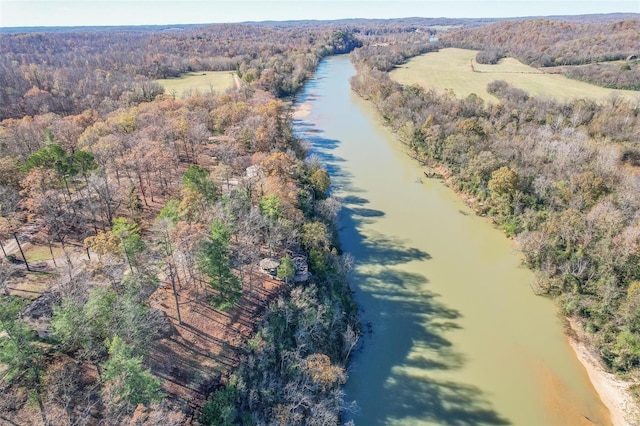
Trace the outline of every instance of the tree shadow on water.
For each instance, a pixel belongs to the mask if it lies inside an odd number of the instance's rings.
[[[429,254],[419,249],[407,246],[405,242],[397,238],[389,237],[370,231],[366,239],[361,237],[360,230],[363,225],[372,223],[379,218],[385,216],[384,211],[362,207],[350,207],[344,203],[340,216],[339,232],[341,243],[344,249],[352,254],[358,263],[365,264],[393,265],[418,260],[427,260],[431,258]]]
[[[361,313],[364,334],[361,339],[361,347],[351,360],[350,371],[354,381],[347,381],[347,400],[355,398],[360,412],[344,420],[353,419],[357,425],[371,425],[433,423],[447,425],[506,425],[510,422],[494,410],[481,389],[465,381],[463,376],[456,372],[464,367],[466,360],[449,339],[449,335],[460,329],[461,313],[443,303],[440,296],[429,289],[428,277],[407,268],[407,263],[432,259],[429,254],[396,237],[373,231],[368,227],[365,234],[362,228],[384,217],[386,212],[370,207],[364,191],[356,195],[351,194],[343,198],[344,207],[340,217],[340,240],[344,250],[354,256],[356,266],[351,281]]]
[[[460,371],[467,361],[450,339],[450,335],[460,329],[461,312],[444,304],[440,296],[429,289],[429,279],[418,271],[423,270],[415,264],[432,258],[428,253],[395,236],[385,234],[384,230],[373,231],[369,225],[385,218],[385,212],[370,205],[365,188],[355,188],[345,159],[335,154],[336,150],[343,141],[324,138],[312,120],[295,120],[300,136],[310,142],[313,154],[317,155],[330,173],[333,187],[340,194],[343,205],[339,221],[339,236],[342,249],[353,256],[356,266],[350,281],[359,307],[363,333],[358,350],[354,354],[349,366],[350,377],[346,386],[346,401],[355,399],[360,411],[355,414],[345,413],[343,421],[352,419],[358,425],[375,425],[431,423],[456,426],[469,425],[506,425],[510,422],[494,410],[481,389],[467,382]]]
[[[460,329],[460,312],[444,305],[440,300],[440,296],[428,290],[428,280],[419,274],[398,270],[396,266],[368,265],[353,273],[353,284],[357,287],[356,298],[363,310],[361,317],[365,334],[361,337],[361,347],[353,357],[349,372],[355,382],[347,382],[347,400],[355,399],[359,409],[358,413],[349,417],[358,425],[371,425],[431,423],[447,425],[506,425],[510,422],[493,409],[480,388],[464,381],[456,372],[465,366],[466,359],[448,338],[448,334]],[[393,258],[402,259],[405,255],[402,248]],[[389,248],[387,243],[377,244]]]
[[[404,419],[413,419],[426,422],[457,426],[468,425],[507,425],[511,423],[492,410],[488,402],[483,399],[481,391],[476,387],[449,381],[426,380],[416,380],[407,375],[403,376],[398,375],[395,379],[396,384],[388,386],[385,391],[389,398],[388,404],[402,406],[402,413],[397,416],[392,413],[387,421],[400,422]]]
[[[340,145],[340,140],[331,139],[320,136],[323,131],[315,129],[315,124],[310,124],[304,121],[296,124],[297,130],[297,136],[310,143],[312,147],[312,154],[318,158],[331,177],[334,187],[341,187],[344,182],[348,181],[350,177],[341,165],[346,161],[332,152]]]

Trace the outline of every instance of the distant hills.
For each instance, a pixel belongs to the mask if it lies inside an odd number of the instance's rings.
[[[375,19],[355,18],[332,20],[248,21],[233,24],[240,24],[264,26],[277,28],[288,27],[310,27],[342,25],[346,26],[368,24],[389,24],[412,25],[423,27],[436,26],[460,26],[471,27],[499,21],[513,21],[535,19],[541,18],[567,22],[580,22],[584,23],[611,22],[633,19],[640,19],[640,13],[612,13],[608,14],[572,15],[542,16],[513,17],[505,18],[454,18],[438,17],[434,18],[416,17],[385,19]],[[116,29],[120,31],[124,30],[146,32],[156,32],[179,31],[212,25],[217,25],[223,23],[212,23],[208,24],[143,25],[129,26],[87,26],[51,27],[46,26],[28,27],[0,27],[0,33],[53,32],[103,31]]]

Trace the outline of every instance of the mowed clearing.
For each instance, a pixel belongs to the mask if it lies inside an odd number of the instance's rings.
[[[402,84],[418,84],[428,89],[451,89],[458,97],[465,97],[472,93],[492,102],[499,100],[487,92],[487,85],[496,80],[504,80],[513,86],[526,91],[531,95],[566,100],[581,98],[590,98],[601,99],[609,97],[614,93],[622,97],[638,101],[640,97],[640,92],[609,89],[573,80],[558,74],[548,74],[538,69],[526,65],[513,58],[505,58],[495,65],[478,64],[475,59],[477,51],[453,48],[447,48],[439,51],[425,54],[414,58],[390,72],[392,80]]]
[[[232,72],[228,71],[201,71],[182,74],[179,78],[161,79],[155,80],[164,87],[166,95],[175,96],[179,98],[191,95],[200,94],[206,94],[211,92],[222,93],[236,85]]]

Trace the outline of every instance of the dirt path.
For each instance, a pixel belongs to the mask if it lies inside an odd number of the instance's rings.
[[[12,238],[13,239],[3,240],[2,243],[4,250],[7,255],[14,254],[18,252],[18,247],[16,241]]]
[[[242,83],[240,79],[236,73],[232,73],[233,78],[234,82],[235,85],[237,90],[240,90],[242,85]]]

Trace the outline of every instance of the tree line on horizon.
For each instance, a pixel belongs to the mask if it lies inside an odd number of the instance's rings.
[[[350,31],[338,26],[318,28],[279,28],[242,24],[225,24],[188,28],[178,31],[109,29],[87,31],[6,33],[0,39],[0,119],[39,115],[49,112],[64,115],[75,115],[89,109],[106,113],[123,106],[151,101],[163,91],[155,79],[175,77],[190,71],[235,71],[242,80],[281,97],[295,93],[315,69],[318,60],[329,54],[346,52],[358,46]]]

